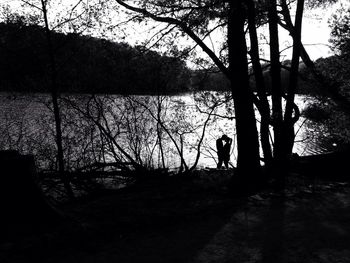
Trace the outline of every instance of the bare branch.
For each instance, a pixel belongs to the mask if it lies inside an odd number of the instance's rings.
[[[28,5],[29,5],[29,6],[39,10],[42,12],[44,10],[42,8],[35,5],[25,0],[22,0],[20,1]]]

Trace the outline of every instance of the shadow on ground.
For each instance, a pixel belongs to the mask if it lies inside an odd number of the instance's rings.
[[[225,186],[230,173],[226,171],[202,171],[190,178],[176,178],[144,182],[124,191],[110,191],[60,207],[73,221],[56,227],[51,231],[9,240],[0,244],[0,262],[47,262],[56,263],[85,262],[193,262],[197,263],[214,262],[264,262],[268,263],[279,262],[304,262],[308,263],[339,262],[349,262],[350,256],[350,186],[346,183],[333,183],[317,181],[317,184],[309,185],[309,180],[296,186],[291,184],[285,196],[276,195],[267,190],[248,198],[232,199],[226,193]]]

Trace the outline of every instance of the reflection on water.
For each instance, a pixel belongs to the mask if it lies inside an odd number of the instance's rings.
[[[87,110],[87,104],[91,114],[112,134],[115,144],[98,133],[98,129],[93,127],[96,123],[84,119],[85,115],[74,110],[69,103],[61,103],[65,153],[68,168],[80,167],[90,162],[105,160],[112,160],[129,161],[118,152],[116,144],[126,151],[130,156],[144,164],[155,167],[179,167],[181,162],[178,152],[182,152],[187,165],[191,166],[196,160],[198,149],[198,142],[201,142],[200,155],[198,167],[216,167],[215,140],[225,134],[234,139],[231,157],[231,162],[235,165],[236,159],[235,134],[232,104],[220,103],[225,100],[227,94],[210,92],[205,94],[200,93],[161,97],[153,96],[134,96],[128,97],[115,95],[99,96],[95,105],[88,96],[82,95],[69,96],[74,103],[79,105],[82,110]],[[34,154],[40,166],[50,169],[55,169],[55,151],[53,118],[49,95],[39,94],[35,95],[0,93],[0,149],[14,149],[22,152]],[[295,126],[296,136],[296,141],[293,151],[301,155],[308,155],[330,150],[320,147],[317,142],[318,133],[326,132],[322,127],[302,117]],[[296,96],[296,102],[301,111],[315,99],[305,96]],[[97,105],[103,109],[104,114],[99,114]],[[215,109],[211,107],[217,105]]]

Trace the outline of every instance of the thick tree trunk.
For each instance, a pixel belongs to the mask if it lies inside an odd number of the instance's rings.
[[[248,72],[247,49],[244,28],[245,17],[244,16],[244,11],[242,7],[242,0],[233,0],[229,2],[230,4],[230,9],[228,25],[229,68],[232,92],[234,100],[234,105],[236,120],[237,146],[238,154],[237,166],[238,170],[238,175],[247,188],[249,184],[254,185],[259,178],[260,172],[260,160],[258,135],[253,104],[253,96],[249,82]]]

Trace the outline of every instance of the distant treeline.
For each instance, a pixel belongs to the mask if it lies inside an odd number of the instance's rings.
[[[107,40],[72,33],[68,34],[53,32],[52,36],[54,45],[58,85],[61,92],[82,93],[144,94],[171,94],[197,90],[229,91],[230,86],[226,77],[220,71],[198,70],[192,70],[186,67],[185,62],[179,58],[162,55],[154,51],[149,50],[142,46],[133,47],[126,43],[118,43]],[[12,22],[0,23],[0,91],[49,92],[51,80],[48,46],[44,28],[37,25],[29,25],[18,20]],[[297,94],[318,94],[318,85],[302,64]],[[282,69],[282,85],[286,87],[289,81],[288,70]],[[269,72],[269,67],[267,67],[265,73],[267,89],[271,86]],[[253,89],[255,89],[254,78],[252,74],[251,81]],[[325,69],[324,63],[318,63]],[[289,66],[287,61],[285,66]]]
[[[222,72],[217,71],[209,71],[204,70],[192,72],[192,85],[193,89],[198,90],[226,91],[230,91],[230,84],[228,80]],[[301,63],[300,68],[300,74],[299,76],[297,94],[314,94],[319,92],[317,86],[318,85],[308,69],[307,69],[303,63]],[[286,68],[290,67],[290,61],[285,61],[281,70],[281,80],[282,88],[286,90],[289,84],[289,72]],[[269,65],[263,65],[265,71],[263,72],[265,81],[266,89],[268,93],[271,93],[271,78],[269,70],[270,69]],[[257,91],[256,89],[255,78],[252,72],[250,75],[250,81],[253,91]]]
[[[52,36],[55,53],[55,62],[57,69],[57,80],[61,92],[88,93],[146,94],[159,93],[175,93],[188,91],[190,87],[191,72],[186,66],[184,61],[178,58],[162,55],[156,52],[150,51],[141,46],[132,47],[125,43],[117,43],[106,40],[75,34],[64,34],[54,32]],[[50,70],[51,70],[45,30],[41,27],[36,25],[25,25],[18,22],[12,23],[0,23],[0,90],[5,91],[48,92],[50,85],[51,77]]]

